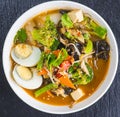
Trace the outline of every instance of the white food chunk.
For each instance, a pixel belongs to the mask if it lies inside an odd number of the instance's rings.
[[[90,75],[86,65],[85,66],[85,62],[84,59],[81,63],[81,67],[84,72],[88,75]]]
[[[74,23],[83,21],[84,17],[83,19],[83,14],[82,10],[75,10],[70,12],[69,11],[68,15],[71,19],[73,22]]]
[[[34,28],[36,25],[34,21],[32,20],[31,20],[27,22],[25,26],[26,31],[28,40],[32,45],[36,45],[35,39],[34,41],[31,33],[34,29]]]
[[[59,20],[60,22],[61,14],[59,13],[53,13],[55,14],[50,14],[50,19],[56,24],[58,24]]]
[[[60,94],[62,97],[66,97],[68,95],[64,94],[64,89],[60,88],[55,91],[54,91],[58,97]]]
[[[76,101],[80,99],[84,94],[83,91],[79,88],[77,89],[71,93],[72,98]]]

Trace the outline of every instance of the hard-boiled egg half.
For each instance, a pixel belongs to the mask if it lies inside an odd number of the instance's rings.
[[[40,57],[41,52],[39,48],[37,47],[26,44],[18,44],[12,49],[11,53],[11,56],[12,58],[16,63],[26,67],[31,67],[35,66],[38,62]]]
[[[12,59],[16,62],[16,64],[13,70],[13,75],[14,79],[17,83],[18,84],[24,88],[29,89],[34,89],[39,88],[42,84],[43,81],[42,76],[38,76],[37,71],[35,68],[30,68],[36,65],[38,63],[41,53],[40,49],[37,47],[26,44],[18,44],[12,49],[11,54]]]
[[[37,71],[35,68],[30,68],[32,69],[19,65],[15,65],[14,69],[13,70],[13,75],[14,79],[18,85],[22,86],[23,88],[30,89],[34,89],[39,88],[42,84],[43,81],[42,76],[38,76]]]

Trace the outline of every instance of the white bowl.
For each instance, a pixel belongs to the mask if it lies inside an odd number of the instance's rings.
[[[5,74],[8,82],[13,90],[17,95],[20,99],[32,107],[41,111],[48,112],[46,113],[61,114],[66,114],[76,112],[84,109],[90,106],[100,99],[105,93],[108,89],[113,81],[113,80],[115,76],[118,64],[118,50],[115,38],[113,34],[113,33],[108,25],[102,17],[94,11],[86,6],[79,3],[67,1],[50,1],[52,2],[48,2],[40,4],[32,8],[27,11],[17,19],[17,20],[12,26],[8,33],[4,44],[3,53],[3,65]],[[70,8],[81,9],[85,12],[91,15],[98,23],[106,28],[108,32],[108,36],[110,44],[111,50],[111,55],[110,66],[107,74],[105,79],[99,88],[88,98],[77,104],[72,108],[70,108],[67,106],[55,106],[46,104],[38,101],[33,98],[26,93],[22,88],[18,86],[12,78],[11,75],[11,70],[10,55],[11,45],[12,47],[14,37],[18,29],[28,20],[41,12],[48,10],[54,9],[58,9],[59,8]]]

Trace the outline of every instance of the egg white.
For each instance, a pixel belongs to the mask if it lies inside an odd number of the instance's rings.
[[[38,88],[42,85],[43,81],[43,80],[42,76],[38,76],[37,71],[38,70],[33,69],[31,70],[33,75],[32,74],[32,78],[29,80],[25,80],[20,77],[17,72],[17,66],[18,66],[17,64],[14,68],[12,74],[13,72],[13,77],[17,84],[24,88],[29,89],[34,89]]]
[[[32,46],[32,50],[33,48],[32,53],[32,54],[26,58],[22,59],[23,58],[19,58],[15,55],[14,48],[12,49],[11,54],[12,59],[18,64],[26,67],[32,67],[36,65],[38,63],[41,53],[40,49],[38,47]]]

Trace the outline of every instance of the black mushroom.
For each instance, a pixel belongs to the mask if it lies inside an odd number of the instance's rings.
[[[75,61],[78,60],[79,60],[80,53],[82,53],[83,45],[80,43],[76,42],[75,44],[69,44],[66,48],[68,52],[68,54],[74,57]]]
[[[68,40],[69,41],[63,33],[62,31],[64,30],[64,34],[66,31],[66,29],[62,27],[61,21],[59,21],[57,26],[58,38],[60,42],[64,45],[68,44]]]
[[[58,44],[58,49],[66,48],[65,47],[65,45],[64,44],[60,42],[59,46]]]
[[[48,85],[46,84],[52,83],[50,78],[44,78],[43,83],[44,85]]]
[[[76,42],[75,45],[82,54],[83,44]]]
[[[66,87],[64,88],[64,92],[67,96],[68,95],[74,90],[71,88]]]
[[[70,10],[62,9],[61,9],[58,11],[62,14],[64,14],[70,12]]]
[[[95,41],[93,44],[95,52],[94,56],[95,54],[95,57],[97,57],[104,60],[108,60],[109,56],[110,48],[109,44],[104,40],[98,40],[100,41]]]

